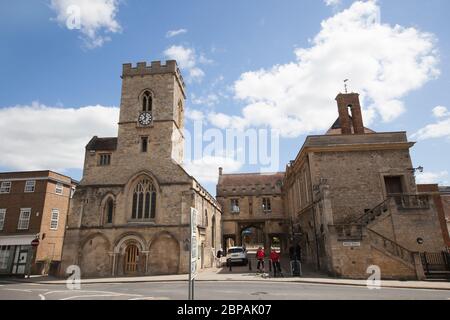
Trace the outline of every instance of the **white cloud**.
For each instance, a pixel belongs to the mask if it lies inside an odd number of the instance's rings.
[[[419,184],[433,184],[437,183],[438,184],[445,185],[449,183],[448,181],[449,179],[449,175],[448,171],[441,171],[439,172],[428,172],[418,173],[416,176],[416,182]]]
[[[442,106],[438,106],[434,108],[433,109],[432,111],[434,116],[438,118],[446,117],[450,117],[450,113],[446,107]]]
[[[197,105],[213,106],[217,104],[218,103],[220,99],[219,98],[216,94],[212,93],[211,93],[205,96],[201,96],[197,97],[195,94],[191,94],[191,100],[192,104]]]
[[[181,28],[182,29],[172,30],[168,31],[166,34],[166,38],[170,38],[175,36],[187,33],[187,29]]]
[[[121,27],[119,23],[116,19],[120,0],[51,0],[51,7],[57,14],[56,21],[70,29],[79,29],[82,35],[82,38],[88,48],[93,48],[102,46],[105,42],[111,40],[107,33],[116,33],[121,31]]]
[[[324,1],[327,7],[328,6],[336,6],[340,4],[341,2],[341,0],[324,0]]]
[[[381,117],[384,122],[392,121],[406,110],[402,98],[410,92],[419,88],[440,74],[437,68],[438,60],[434,36],[414,28],[406,28],[396,25],[381,24],[379,20],[380,14],[376,1],[357,1],[349,8],[322,22],[320,31],[311,42],[312,46],[308,48],[299,48],[295,50],[296,61],[263,69],[243,73],[234,84],[235,97],[246,103],[239,123],[229,115],[214,116],[224,122],[244,124],[248,126],[259,125],[266,125],[278,130],[282,136],[295,137],[305,133],[327,129],[337,117],[337,110],[334,98],[339,91],[343,91],[343,79],[350,78],[349,90],[360,93],[366,125]]]
[[[195,177],[199,182],[204,183],[216,183],[218,180],[218,168],[222,167],[225,172],[230,173],[237,172],[242,166],[243,164],[232,158],[216,156],[218,157],[210,156],[205,156],[205,157],[191,161],[185,163],[183,166],[189,174]]]
[[[203,112],[198,110],[192,109],[186,109],[185,113],[185,117],[193,121],[203,121],[205,118],[205,116]]]
[[[59,171],[70,168],[82,168],[84,159],[84,149],[86,145],[93,136],[116,136],[119,109],[114,107],[94,106],[88,106],[76,109],[70,108],[48,107],[33,101],[32,105],[0,108],[0,125],[2,132],[0,139],[0,165],[15,170],[53,169]]]
[[[432,112],[434,116],[438,119],[436,123],[429,124],[422,128],[418,130],[418,131],[411,135],[411,138],[421,140],[429,139],[434,138],[441,138],[446,137],[450,139],[450,113],[446,107],[440,106],[436,106],[438,107],[433,108]]]
[[[200,81],[205,76],[204,71],[197,64],[202,64],[211,63],[212,61],[207,59],[202,55],[198,56],[193,48],[189,48],[181,45],[173,45],[165,50],[164,54],[168,59],[172,59],[176,60],[179,65],[181,69],[185,69],[188,73],[188,80]]]

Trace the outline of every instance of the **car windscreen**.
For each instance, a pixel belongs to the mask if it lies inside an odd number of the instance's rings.
[[[237,253],[242,253],[243,251],[243,249],[239,248],[233,248],[228,250],[228,254]]]

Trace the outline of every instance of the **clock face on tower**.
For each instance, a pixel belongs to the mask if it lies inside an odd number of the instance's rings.
[[[138,121],[140,125],[146,126],[150,125],[150,124],[152,120],[152,116],[150,112],[143,112],[139,114]]]

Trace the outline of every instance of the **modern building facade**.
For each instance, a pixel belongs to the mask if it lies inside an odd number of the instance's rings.
[[[195,208],[198,212],[198,268],[212,266],[216,251],[221,245],[221,210],[217,201],[191,176],[182,167],[184,144],[184,118],[185,84],[175,61],[167,61],[165,65],[158,61],[150,64],[138,63],[135,68],[130,64],[123,64],[121,105],[117,137],[104,138],[94,137],[86,146],[83,176],[71,203],[63,253],[62,275],[70,265],[80,266],[82,277],[172,274],[187,273],[189,269],[190,209]]]
[[[61,258],[66,220],[70,199],[77,182],[66,176],[52,171],[32,171],[28,172],[14,172],[0,173],[0,274],[24,275],[30,273],[45,273],[57,270]],[[30,245],[34,239],[39,239],[39,244],[35,249]]]

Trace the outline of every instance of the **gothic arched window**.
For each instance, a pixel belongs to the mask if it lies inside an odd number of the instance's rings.
[[[152,112],[152,104],[153,100],[152,95],[150,91],[146,91],[143,93],[142,100],[142,111],[145,112]]]
[[[139,220],[154,219],[156,211],[156,190],[151,180],[147,178],[144,178],[136,185],[133,191],[133,195],[132,210],[131,218],[134,220]]]
[[[105,210],[106,224],[112,224],[113,220],[114,206],[114,200],[111,198],[109,198],[106,203]]]

